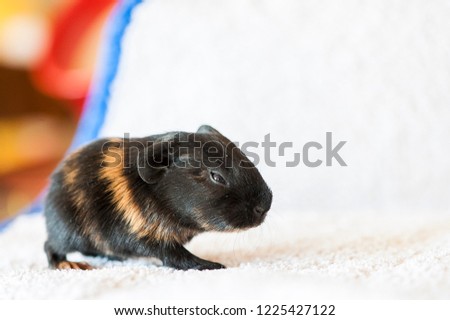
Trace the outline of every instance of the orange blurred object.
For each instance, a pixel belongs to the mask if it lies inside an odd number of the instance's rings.
[[[2,139],[2,157],[0,157],[0,176],[22,169],[32,166],[36,166],[45,164],[59,158],[65,151],[67,147],[67,141],[70,141],[74,130],[72,126],[51,115],[42,114],[40,115],[33,115],[4,119],[0,119],[0,136]],[[56,131],[59,134],[55,135]]]
[[[117,0],[76,0],[71,2],[57,14],[52,26],[48,48],[43,58],[32,71],[32,77],[37,87],[44,92],[54,97],[72,102],[76,115],[79,115],[90,85],[99,44],[102,28],[107,17]]]
[[[118,0],[17,0],[4,2],[0,0],[0,137],[2,153],[0,160],[0,220],[14,215],[32,201],[42,191],[48,180],[48,176],[63,156],[71,142],[81,110],[91,82],[103,27],[110,12]]]

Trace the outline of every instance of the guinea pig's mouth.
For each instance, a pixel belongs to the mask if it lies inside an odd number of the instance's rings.
[[[258,217],[257,218],[253,227],[259,226],[260,225],[264,222],[267,215],[267,212],[269,211],[267,211],[263,213]]]
[[[267,211],[257,214],[257,215],[253,213],[253,212],[243,219],[239,221],[236,221],[235,225],[236,231],[244,231],[258,226],[262,224],[264,221],[267,215]]]

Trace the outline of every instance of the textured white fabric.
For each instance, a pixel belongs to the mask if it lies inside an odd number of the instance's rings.
[[[450,135],[450,18],[450,6],[448,1],[395,0],[366,1],[300,0],[214,0],[150,0],[138,6],[123,40],[123,52],[117,77],[112,87],[109,111],[102,135],[123,136],[125,131],[140,136],[174,130],[195,131],[200,124],[211,124],[233,140],[260,142],[268,132],[276,142],[293,141],[296,152],[302,152],[302,145],[311,140],[325,144],[325,132],[331,131],[336,142],[343,140],[349,141],[339,152],[349,166],[285,168],[285,160],[292,160],[292,151],[285,157],[275,158],[279,165],[274,169],[261,162],[259,166],[274,194],[274,207],[295,212],[306,211],[338,212],[350,210],[406,212],[434,210],[448,213],[450,206],[450,155],[448,139]],[[312,159],[323,158],[323,150],[310,152]]]
[[[309,299],[316,298],[435,298],[450,299],[450,219],[439,216],[409,216],[389,215],[369,218],[358,215],[322,216],[310,214],[296,217],[292,213],[285,216],[273,216],[260,228],[242,233],[228,234],[206,234],[194,239],[188,246],[190,250],[200,256],[226,264],[229,269],[214,271],[180,271],[158,266],[156,260],[144,260],[121,262],[107,262],[103,259],[91,258],[87,260],[100,269],[90,271],[55,271],[47,268],[43,245],[45,230],[42,216],[20,217],[0,238],[0,298],[98,298],[147,299],[170,298],[186,299],[297,298]],[[75,254],[71,258],[85,260],[82,256]]]

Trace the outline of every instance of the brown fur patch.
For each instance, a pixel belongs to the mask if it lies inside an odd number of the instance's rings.
[[[82,209],[85,203],[86,193],[82,188],[77,187],[76,182],[77,184],[77,178],[79,174],[79,168],[73,166],[66,163],[63,169],[64,179],[64,183],[65,187],[69,190],[71,198],[75,205],[78,209]]]
[[[84,206],[86,202],[86,194],[84,190],[83,189],[79,189],[74,192],[73,195],[73,200],[78,209],[83,209]]]
[[[74,184],[79,173],[79,169],[74,165],[74,163],[79,153],[79,151],[77,151],[72,153],[65,159],[64,164],[62,170],[64,177],[64,183],[66,186],[70,186]]]
[[[76,180],[76,178],[78,174],[78,170],[77,168],[73,168],[70,166],[66,165],[63,170],[64,172],[64,183],[69,186],[74,184]]]
[[[65,187],[69,190],[72,199],[77,207],[83,206],[85,195],[84,190],[76,187],[77,179],[81,170],[75,165],[76,159],[80,152],[80,149],[68,156],[64,163],[64,166],[62,170],[64,179],[63,183]]]

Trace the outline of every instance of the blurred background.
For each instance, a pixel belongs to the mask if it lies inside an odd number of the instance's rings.
[[[0,201],[0,221],[12,216],[27,207],[42,191],[47,183],[49,175],[63,156],[71,142],[91,80],[94,62],[97,54],[99,38],[106,19],[116,1],[111,0],[0,0]]]
[[[275,159],[280,165],[275,169],[261,163],[259,168],[276,195],[273,207],[281,211],[306,212],[403,212],[448,213],[450,209],[449,185],[450,177],[448,142],[450,115],[449,102],[450,5],[444,0],[428,3],[407,0],[372,2],[349,0],[343,5],[327,0],[255,1],[154,0],[141,2],[125,35],[114,84],[104,101],[108,111],[99,136],[122,136],[126,132],[136,136],[173,130],[193,131],[201,124],[208,123],[236,141],[261,141],[265,134],[272,133],[272,141],[291,141],[298,148],[308,141],[324,142],[325,132],[333,131],[335,141],[348,141],[341,154],[349,167],[288,168],[284,165],[285,157]],[[118,0],[0,0],[0,219],[12,216],[32,201],[47,183],[48,176],[70,145],[90,84],[101,35],[107,17]]]

